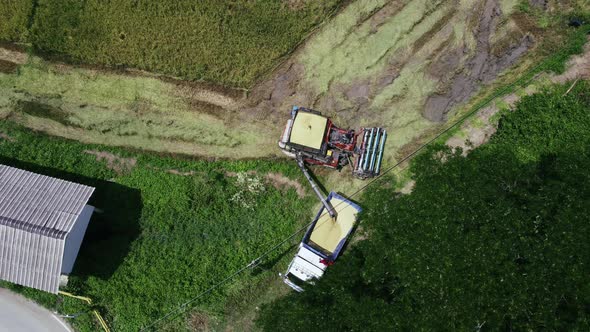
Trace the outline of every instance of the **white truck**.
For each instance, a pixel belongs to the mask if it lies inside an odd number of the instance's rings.
[[[358,214],[361,210],[360,206],[343,197],[335,192],[331,192],[326,200],[328,204],[332,206],[337,213],[336,218],[331,217],[329,211],[323,206],[308,229],[302,241],[299,246],[298,251],[288,268],[286,273],[282,277],[285,283],[298,292],[302,292],[306,283],[313,284],[315,280],[322,277],[327,267],[333,264],[339,255],[354,227]]]

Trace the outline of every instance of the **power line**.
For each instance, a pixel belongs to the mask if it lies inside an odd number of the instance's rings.
[[[149,325],[141,329],[140,332],[146,331],[154,326],[158,323],[175,314],[182,311],[186,307],[200,298],[210,293],[220,286],[229,281],[249,268],[257,266],[263,258],[264,258],[297,235],[307,229],[315,221],[315,217],[312,221],[297,230],[289,236],[276,244],[245,266],[235,272],[212,286],[191,299],[185,302],[173,310],[161,317],[155,320]],[[334,208],[335,209],[345,202],[343,201],[335,205]],[[340,212],[343,210],[339,210],[336,212]]]
[[[379,180],[388,173],[399,167],[407,161],[411,159],[421,151],[467,119],[487,105],[492,101],[498,97],[504,95],[512,89],[520,81],[520,79],[494,93],[479,105],[433,137],[390,167],[348,196],[348,198],[354,197]],[[155,320],[149,325],[141,329],[140,332],[145,331],[154,326],[161,321],[181,311],[189,305],[203,296],[208,294],[223,284],[232,279],[246,270],[259,264],[261,260],[297,235],[307,229],[315,221],[315,217],[313,220],[284,239],[253,260],[248,264],[227,277],[176,308],[163,316]],[[542,63],[531,69],[532,73],[541,67],[546,63]],[[334,209],[345,202],[343,201],[337,204]],[[533,80],[531,78],[526,81]]]
[[[261,260],[290,240],[308,228],[315,221],[315,217],[313,220],[270,248],[248,264],[227,277],[191,299],[187,301],[168,313],[152,322],[150,325],[141,329],[140,332],[146,331],[161,321],[181,311],[189,305],[202,297],[206,295],[251,267],[258,265]],[[405,162],[410,159],[427,146],[439,138],[457,125],[480,109],[479,107],[476,110],[469,113],[465,116],[427,142],[395,164],[384,171],[378,176],[370,181],[347,197],[351,198],[357,195],[385,175],[401,165]],[[341,201],[333,208],[335,209],[345,201]],[[341,212],[342,210],[336,211]]]
[[[140,332],[146,331],[154,326],[158,323],[175,314],[182,311],[186,307],[200,298],[208,294],[226,282],[232,279],[236,276],[241,273],[245,270],[251,267],[256,260],[255,260],[246,266],[238,270],[231,275],[222,280],[196,296],[190,300],[184,303],[168,313],[152,322],[151,324],[141,329]]]

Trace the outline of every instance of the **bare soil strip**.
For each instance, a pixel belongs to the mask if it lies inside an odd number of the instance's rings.
[[[295,189],[299,197],[302,198],[306,196],[306,192],[302,185],[298,181],[292,180],[279,173],[269,173],[264,176],[274,187],[280,190],[283,190],[290,187]]]
[[[125,158],[121,157],[109,152],[101,151],[90,150],[86,150],[83,152],[96,156],[97,161],[105,162],[108,168],[114,171],[118,174],[123,174],[131,171],[135,166],[137,162],[137,158]]]

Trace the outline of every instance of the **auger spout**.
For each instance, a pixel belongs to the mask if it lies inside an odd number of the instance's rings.
[[[297,154],[296,158],[298,166],[302,171],[306,178],[310,184],[313,190],[322,203],[326,209],[328,213],[333,219],[336,218],[337,214],[334,208],[331,203],[327,201],[323,194],[309,173],[301,154]]]

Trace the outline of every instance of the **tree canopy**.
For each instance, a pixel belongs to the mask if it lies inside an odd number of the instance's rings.
[[[445,146],[435,146],[417,158],[412,167],[416,186],[410,195],[399,195],[390,186],[374,187],[361,199],[366,212],[360,222],[368,232],[368,238],[350,246],[343,256],[314,287],[310,287],[302,294],[291,294],[262,308],[257,323],[267,331],[311,331],[462,330],[490,331],[501,330],[587,330],[590,326],[590,155],[590,83],[581,82],[565,96],[568,86],[557,86],[522,99],[513,112],[508,112],[501,118],[498,131],[489,143],[474,150],[465,157]]]

